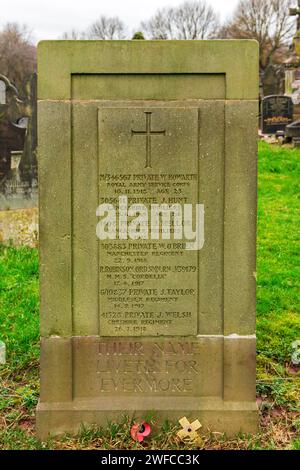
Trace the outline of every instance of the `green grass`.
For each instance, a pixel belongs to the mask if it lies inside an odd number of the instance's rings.
[[[38,266],[38,254],[36,249],[31,249],[23,247],[18,249],[5,247],[0,245],[0,339],[6,343],[9,362],[9,366],[12,370],[25,367],[38,358],[39,349],[38,345],[39,335]]]
[[[300,211],[299,194],[300,172],[300,150],[283,147],[271,146],[265,143],[259,143],[258,255],[257,262],[257,305],[258,369],[257,387],[261,414],[261,432],[255,436],[239,436],[230,440],[223,436],[207,436],[197,446],[201,448],[230,449],[300,449],[300,384],[299,369],[291,365],[292,342],[300,338],[300,273],[299,262],[300,244],[299,235]],[[67,436],[39,443],[34,436],[34,410],[37,402],[39,389],[38,378],[39,330],[38,273],[38,256],[37,249],[4,247],[0,245],[0,339],[7,344],[8,363],[0,368],[0,449],[90,448],[132,448],[136,445],[129,436],[130,421],[127,417],[121,423],[113,423],[105,429],[83,429],[77,437]],[[194,447],[179,442],[176,436],[177,423],[154,423],[157,429],[155,436],[146,443],[147,448],[187,448]]]
[[[257,267],[257,324],[258,352],[280,362],[289,361],[291,356],[291,345],[293,341],[300,338],[300,202],[300,151],[296,149],[289,149],[282,147],[272,147],[265,143],[261,143],[259,147],[258,236]]]

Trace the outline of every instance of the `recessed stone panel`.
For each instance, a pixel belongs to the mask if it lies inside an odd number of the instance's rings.
[[[165,339],[149,340],[132,338],[122,339],[88,338],[75,338],[73,341],[74,399],[128,396],[132,401],[141,396],[158,397],[162,396],[177,397],[222,397],[223,380],[222,376],[223,338],[196,338],[184,337],[176,339]],[[205,380],[207,376],[211,377],[209,381]]]
[[[199,185],[199,112],[197,108],[164,107],[147,109],[146,104],[137,108],[99,108],[99,204],[108,203],[117,208],[118,215],[117,240],[99,241],[99,319],[101,336],[157,336],[190,335],[197,334],[198,322],[198,252],[187,250],[184,237],[179,240],[173,238],[171,226],[169,239],[164,239],[162,219],[160,219],[160,239],[153,239],[154,221],[151,208],[155,205],[166,205],[179,208],[184,219],[184,204],[192,204],[194,208],[198,201]],[[126,233],[126,239],[120,239],[120,196],[126,199],[125,212],[132,206],[142,206],[147,212],[147,218],[144,222],[145,227],[140,227],[145,238],[134,240]],[[123,217],[122,222],[127,227],[134,218]],[[172,210],[169,218],[176,224]]]

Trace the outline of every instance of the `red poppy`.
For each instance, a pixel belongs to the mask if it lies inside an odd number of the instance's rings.
[[[145,439],[144,438],[148,436],[151,432],[151,428],[149,424],[145,422],[140,423],[135,423],[132,427],[130,432],[133,439],[138,441],[141,442]]]

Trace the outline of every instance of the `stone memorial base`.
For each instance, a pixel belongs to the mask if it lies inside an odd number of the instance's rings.
[[[40,438],[45,438],[50,434],[79,431],[81,425],[106,425],[109,420],[121,420],[124,415],[140,419],[149,412],[154,413],[160,420],[167,419],[177,421],[184,416],[191,420],[198,419],[202,425],[202,431],[225,432],[228,436],[240,432],[256,432],[258,428],[258,414],[255,399],[255,385],[253,378],[255,371],[255,336],[211,336],[185,337],[176,339],[162,338],[145,339],[135,338],[126,338],[74,337],[70,339],[54,337],[42,340],[41,361],[41,379],[42,395],[37,410],[37,431]]]
[[[127,399],[123,399],[123,403],[119,400],[115,410],[112,410],[111,401],[109,408],[106,400],[97,401],[92,404],[88,401],[82,401],[64,404],[60,403],[56,404],[39,404],[37,410],[37,431],[39,438],[44,439],[49,437],[49,428],[56,430],[51,435],[61,434],[65,432],[72,433],[79,431],[82,425],[88,426],[96,425],[103,426],[107,425],[109,421],[119,421],[125,415],[136,418],[145,416],[146,413],[145,406],[148,400],[140,399],[140,403],[136,404],[134,410],[129,408]],[[189,420],[193,420],[197,416],[202,425],[201,432],[205,433],[212,432],[226,433],[228,437],[232,436],[240,432],[246,433],[256,433],[258,430],[258,416],[256,404],[248,402],[250,404],[236,402],[224,404],[221,400],[203,400],[199,405],[199,409],[191,409],[192,401],[183,403],[179,398],[177,403],[172,402],[172,409],[167,409],[169,400],[167,399],[157,399],[157,406],[161,406],[165,405],[166,409],[162,410],[158,409],[157,415],[161,420],[165,419],[178,421],[181,417],[186,416]],[[105,405],[107,409],[98,410]],[[149,399],[149,405],[155,403]]]

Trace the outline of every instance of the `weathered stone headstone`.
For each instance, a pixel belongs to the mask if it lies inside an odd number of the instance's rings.
[[[36,201],[37,199],[37,187],[38,183],[37,170],[37,78],[36,74],[32,74],[26,82],[25,84],[26,96],[24,100],[24,112],[26,117],[22,118],[27,130],[23,154],[20,164],[20,172],[22,179],[28,182],[32,198]],[[22,123],[18,122],[19,126]]]
[[[24,145],[26,129],[23,128],[7,120],[3,112],[0,116],[0,184],[5,182],[5,178],[10,176],[11,167],[12,151],[22,151]],[[0,111],[1,114],[1,108]]]
[[[276,134],[277,131],[285,130],[286,126],[293,121],[293,103],[291,98],[287,96],[281,95],[283,96],[276,95],[274,96],[268,96],[263,99],[261,105],[261,118],[262,134]]]
[[[0,79],[0,104],[6,104],[6,85],[5,81]]]
[[[284,78],[285,76],[284,67],[282,66],[270,64],[265,70],[263,74],[263,96],[277,95],[284,92]]]
[[[19,98],[17,90],[9,81],[6,77],[0,75],[0,210],[7,209],[31,207],[37,206],[37,161],[36,156],[37,138],[36,134],[37,122],[37,118],[36,75],[34,74],[27,80],[26,87],[27,96],[22,100]],[[13,166],[12,157],[12,152],[18,152],[19,158],[19,162],[17,167]],[[2,89],[3,92],[1,96],[1,83],[3,84]]]
[[[293,143],[295,147],[299,147],[300,135],[300,120],[298,120],[288,125],[286,128],[285,137],[286,135],[287,140],[292,140]]]
[[[255,400],[255,308],[256,160],[257,145],[258,47],[255,41],[46,41],[39,44],[38,86],[40,217],[41,322],[41,394],[37,412],[38,436],[77,430],[81,424],[104,424],[125,414],[141,416],[153,409],[159,417],[199,419],[205,429],[230,433],[257,430],[257,412]],[[166,213],[155,219],[157,204],[162,209],[173,207],[168,226]],[[197,208],[196,228],[186,217],[188,207]]]

